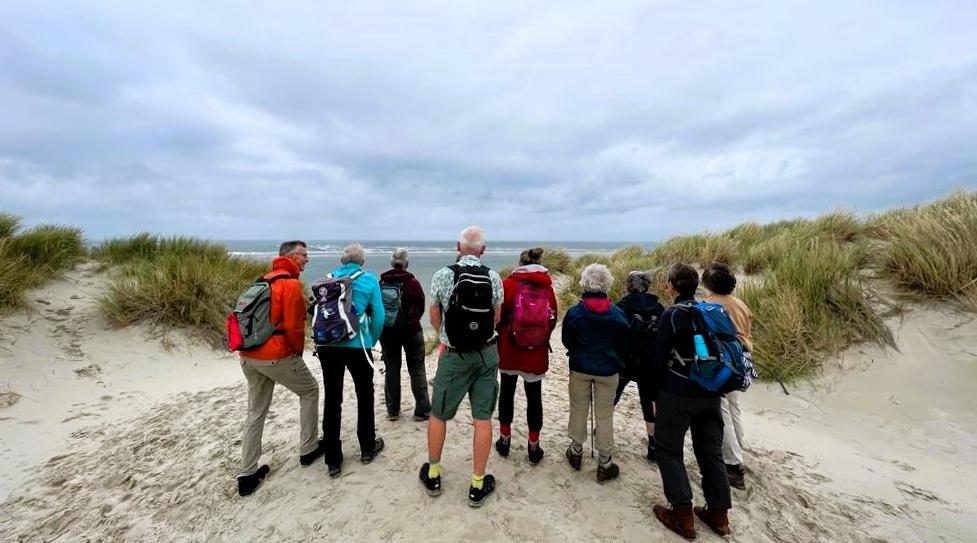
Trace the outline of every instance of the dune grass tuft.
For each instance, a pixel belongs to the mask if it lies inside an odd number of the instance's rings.
[[[44,225],[33,227],[23,231],[18,231],[20,220],[15,216],[7,214],[0,214],[0,262],[0,309],[19,306],[23,304],[27,290],[38,287],[61,272],[74,266],[85,255],[81,229],[58,225]]]
[[[164,255],[208,256],[220,259],[227,254],[227,247],[220,243],[188,237],[167,237],[159,236],[148,233],[140,233],[127,238],[120,238],[107,240],[92,248],[90,255],[95,260],[112,265],[122,264],[142,259],[152,260]]]
[[[16,231],[20,228],[21,219],[14,215],[7,213],[0,213],[0,239],[4,238],[8,238],[14,235]]]
[[[912,213],[891,213],[875,219],[873,233],[887,242],[881,246],[877,261],[880,273],[905,293],[919,297],[929,297],[941,300],[962,301],[973,310],[977,301],[977,192],[959,192],[931,204],[916,207]]]
[[[267,263],[247,258],[231,257],[225,253],[215,254],[209,251],[198,254],[181,251],[163,252],[152,258],[135,258],[115,271],[116,275],[99,300],[101,311],[108,321],[118,326],[125,326],[136,323],[146,323],[162,334],[168,329],[186,329],[214,347],[222,346],[225,339],[225,318],[241,291],[251,282],[268,271]],[[201,242],[206,249],[212,249],[212,244]]]

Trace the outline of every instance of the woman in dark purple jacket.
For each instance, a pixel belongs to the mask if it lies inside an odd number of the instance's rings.
[[[380,340],[385,371],[385,402],[389,420],[398,420],[400,412],[400,388],[401,350],[406,354],[406,361],[415,403],[414,421],[427,421],[431,408],[426,375],[424,338],[420,321],[425,305],[425,296],[421,285],[414,275],[407,271],[409,257],[406,249],[401,248],[394,251],[391,258],[391,269],[383,273],[380,278],[381,293],[385,309],[384,327]]]

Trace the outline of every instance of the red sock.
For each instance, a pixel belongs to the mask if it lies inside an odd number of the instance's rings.
[[[531,432],[533,431],[529,432],[529,441],[533,443],[537,443],[539,440],[540,436],[540,432]]]
[[[503,437],[508,438],[510,437],[511,433],[511,425],[507,424],[500,424],[500,432]]]

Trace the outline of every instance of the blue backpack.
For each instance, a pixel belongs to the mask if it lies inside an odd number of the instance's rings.
[[[717,303],[699,302],[688,306],[693,312],[694,333],[702,335],[708,350],[709,356],[703,359],[696,355],[692,360],[689,372],[689,378],[707,391],[725,393],[735,391],[746,391],[751,385],[753,379],[757,377],[750,353],[746,352],[737,337],[737,330],[725,307]]]

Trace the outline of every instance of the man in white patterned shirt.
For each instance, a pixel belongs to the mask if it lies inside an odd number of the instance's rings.
[[[469,506],[480,507],[495,488],[494,476],[485,474],[492,441],[491,418],[494,412],[498,395],[498,357],[495,328],[499,321],[503,294],[502,281],[497,272],[481,265],[479,258],[485,251],[485,236],[483,228],[472,226],[462,231],[457,247],[460,257],[455,265],[442,268],[432,277],[430,316],[431,325],[440,331],[440,340],[444,344],[433,385],[431,417],[428,422],[428,445],[429,461],[421,467],[419,477],[430,495],[437,496],[441,490],[441,470],[440,461],[445,439],[447,421],[452,419],[465,395],[469,397],[474,425],[473,475],[469,492]]]

